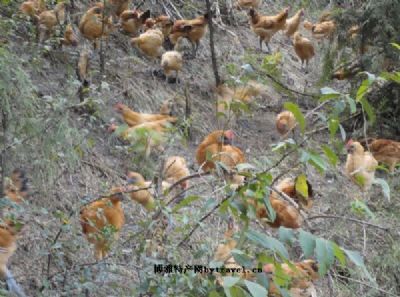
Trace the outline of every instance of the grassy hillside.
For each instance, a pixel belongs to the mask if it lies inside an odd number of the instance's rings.
[[[245,266],[258,267],[271,262],[300,261],[310,257],[319,261],[321,276],[315,283],[318,296],[400,296],[398,273],[400,257],[399,234],[399,170],[393,173],[380,169],[375,176],[382,181],[365,194],[343,174],[346,157],[345,142],[351,138],[380,135],[399,140],[392,127],[382,124],[369,113],[368,102],[386,81],[376,77],[364,98],[355,99],[365,73],[350,81],[331,81],[328,77],[344,56],[357,57],[350,47],[340,48],[338,39],[317,41],[301,26],[300,31],[313,42],[316,52],[307,74],[301,67],[290,40],[280,31],[272,38],[270,55],[260,50],[258,40],[249,27],[247,10],[230,9],[231,1],[213,1],[216,58],[220,75],[228,86],[239,87],[252,80],[262,85],[262,92],[248,104],[238,104],[236,117],[229,121],[216,115],[215,81],[212,67],[208,32],[202,40],[196,58],[185,57],[180,82],[172,84],[159,77],[160,59],[152,61],[130,46],[130,38],[117,29],[104,44],[105,71],[101,74],[99,50],[93,51],[92,45],[80,35],[76,25],[89,5],[86,1],[75,1],[67,14],[80,41],[78,47],[59,47],[59,40],[66,26],[58,26],[54,35],[42,44],[37,44],[35,24],[17,11],[21,1],[0,1],[0,30],[1,164],[2,182],[16,168],[23,168],[29,178],[30,190],[26,202],[11,207],[4,198],[2,220],[8,215],[25,225],[18,240],[18,249],[9,261],[9,268],[28,296],[230,296],[261,296],[265,291],[256,292],[243,282],[227,278],[221,287],[212,275],[196,274],[192,271],[162,275],[154,272],[154,264],[211,266],[217,246],[223,242],[228,223],[233,217],[238,227],[235,237],[238,242],[235,260]],[[205,136],[216,129],[232,129],[236,136],[235,143],[246,155],[247,182],[238,191],[232,190],[222,175],[193,176],[184,197],[167,204],[178,192],[155,194],[157,209],[150,213],[125,195],[123,202],[126,222],[109,255],[101,261],[95,261],[93,250],[83,235],[79,215],[82,206],[107,194],[113,186],[126,184],[126,171],[138,171],[148,180],[161,179],[162,165],[167,157],[177,155],[185,157],[192,175],[201,172],[195,158],[196,149]],[[243,207],[243,196],[266,197],[279,180],[305,174],[314,191],[313,206],[306,213],[302,230],[274,229],[256,219],[254,209]],[[162,150],[153,152],[146,158],[143,152],[146,138],[142,136],[130,145],[107,131],[110,122],[123,123],[112,107],[119,101],[141,113],[157,113],[166,99],[172,101],[172,113],[179,120],[169,133]],[[153,16],[168,14],[174,19],[192,18],[205,12],[204,1],[149,1],[144,1],[140,9],[150,9]],[[305,120],[286,141],[276,132],[275,117],[286,107],[295,110],[297,121]],[[84,102],[79,99],[80,82],[75,74],[80,52],[90,50],[89,87],[84,90]],[[315,22],[328,3],[321,1],[292,1],[290,16],[300,7],[305,7],[305,18]],[[290,1],[264,1],[259,10],[268,15],[277,14]],[[393,83],[389,96],[398,101],[398,84]],[[265,288],[268,282],[263,273],[254,282]],[[0,284],[0,296],[7,294],[5,283]],[[183,42],[183,52],[190,52],[190,43]],[[285,281],[273,280],[285,289]],[[386,184],[390,189],[390,195],[384,194]],[[342,248],[333,248],[332,241]]]

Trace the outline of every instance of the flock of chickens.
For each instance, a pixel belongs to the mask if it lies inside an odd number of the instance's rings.
[[[108,0],[110,15],[106,15],[103,3],[96,3],[82,15],[79,25],[79,31],[83,37],[93,42],[95,49],[100,38],[108,35],[117,26],[126,33],[132,36],[131,44],[138,47],[146,56],[153,59],[161,56],[161,64],[167,78],[174,70],[176,77],[183,66],[183,58],[178,49],[180,41],[185,38],[192,42],[194,56],[206,31],[209,15],[203,15],[191,20],[178,20],[174,22],[167,16],[150,17],[150,11],[128,10],[129,1],[121,0]],[[81,209],[80,220],[83,232],[89,242],[94,245],[94,255],[97,260],[103,259],[110,251],[112,243],[117,239],[124,225],[125,219],[122,206],[123,194],[128,194],[132,201],[139,203],[148,212],[154,211],[157,205],[155,201],[152,181],[146,181],[139,172],[129,172],[126,177],[126,185],[112,188],[110,194],[86,205]],[[299,209],[308,209],[312,206],[313,188],[306,179],[302,180],[306,191],[299,191],[297,185],[301,175],[295,179],[287,178],[279,182],[269,198],[271,207],[276,213],[274,221],[270,219],[270,213],[264,202],[251,197],[245,199],[246,206],[254,209],[258,219],[272,227],[300,228],[302,224],[302,217]],[[392,173],[400,160],[400,142],[383,139],[370,139],[364,143],[368,150],[363,147],[360,142],[349,140],[346,146],[348,152],[345,168],[345,174],[365,192],[369,189],[374,179],[374,174],[379,162],[387,164]],[[261,49],[263,41],[269,49],[269,42],[275,33],[282,31],[293,40],[294,49],[302,63],[308,63],[315,53],[312,42],[297,32],[305,10],[301,9],[293,16],[288,19],[289,7],[274,16],[264,16],[256,11],[261,2],[260,0],[239,0],[237,6],[242,9],[249,9],[250,27],[259,38]],[[237,170],[237,165],[246,162],[245,152],[232,144],[235,134],[232,130],[217,130],[206,136],[197,148],[195,159],[202,172],[216,172],[217,163],[222,165],[225,179],[230,183],[232,189],[236,189],[247,181]],[[129,141],[130,134],[139,129],[147,129],[163,134],[168,132],[168,128],[176,122],[177,118],[170,115],[168,101],[162,106],[159,114],[138,113],[122,103],[117,103],[114,108],[128,128],[118,136]],[[31,0],[23,3],[19,9],[37,22],[41,41],[47,39],[58,24],[64,22],[66,11],[65,4],[61,2],[55,6],[53,10],[46,10],[43,0]],[[5,219],[0,228],[0,275],[5,279],[10,290],[21,296],[25,296],[7,268],[8,260],[16,249],[16,242],[18,230],[12,219]],[[294,296],[310,296],[313,289],[312,281],[318,278],[318,264],[311,259],[289,265],[284,264],[281,268],[291,277],[290,293]],[[190,173],[185,159],[178,156],[171,156],[165,162],[163,171],[162,192],[170,191],[180,187],[185,192],[189,187]],[[217,87],[218,109],[222,111],[233,101],[238,100],[247,102],[261,92],[261,87],[253,81],[244,87],[233,90],[223,84]],[[27,182],[24,172],[16,169],[6,183],[4,195],[15,203],[21,203],[27,196]],[[226,243],[219,245],[215,253],[215,260],[222,261],[226,267],[238,267],[231,254],[237,243],[232,237],[234,230],[234,224],[230,224],[225,235]],[[335,22],[329,18],[329,14],[325,14],[316,24],[304,21],[304,27],[311,31],[313,37],[319,39],[332,36],[336,27]],[[295,115],[289,111],[283,111],[276,117],[276,129],[284,138],[297,127]],[[62,43],[69,46],[76,46],[78,41],[71,24],[67,24]],[[269,275],[274,275],[275,264],[267,264],[262,269]],[[163,45],[167,40],[176,46],[174,50],[163,52]],[[281,296],[277,288],[271,284],[269,291],[272,296]],[[299,208],[282,199],[282,195],[288,196],[298,204]],[[114,122],[109,128],[110,133],[116,131],[118,127]],[[243,277],[250,279],[256,277],[251,273],[244,273]],[[155,146],[149,142],[149,147]]]

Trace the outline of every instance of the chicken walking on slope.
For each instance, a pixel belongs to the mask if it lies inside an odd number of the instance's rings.
[[[6,282],[9,291],[14,295],[21,297],[26,297],[23,291],[17,283],[14,278],[11,272],[7,266],[9,260],[16,250],[17,248],[16,242],[17,240],[17,235],[20,230],[10,222],[5,223],[7,224],[0,225],[0,278]]]
[[[392,140],[386,139],[375,139],[369,144],[369,148],[373,156],[377,161],[382,163],[388,165],[390,172],[394,172],[396,165],[400,163],[400,143]]]
[[[365,151],[361,144],[350,139],[346,144],[346,148],[348,152],[347,158],[345,166],[345,172],[348,177],[361,188],[362,191],[367,191],[371,186],[374,180],[375,171],[378,163],[371,153],[367,151]]]
[[[66,4],[62,2],[55,6],[53,10],[49,10],[41,12],[37,17],[38,21],[39,31],[40,36],[39,37],[39,42],[43,42],[47,39],[48,39],[50,34],[53,32],[54,28],[57,24],[63,24],[65,20],[65,14]]]
[[[121,203],[123,196],[119,193],[121,189],[119,188],[113,188],[111,193],[117,193],[109,197],[96,201],[95,201],[83,207],[80,212],[80,220],[83,232],[90,243],[94,244],[95,254],[96,260],[101,260],[109,253],[112,243],[118,239],[120,231],[125,222],[125,218]]]
[[[263,201],[257,201],[253,198],[247,198],[246,201],[249,205],[252,205],[255,209],[257,218],[261,220],[266,222],[270,227],[275,228],[283,227],[295,229],[300,228],[303,221],[298,210],[294,206],[290,205],[287,201],[282,200],[274,190],[270,195],[269,200],[272,208],[275,212],[275,220],[273,221],[271,220],[269,212]],[[298,202],[305,199],[300,198],[297,193],[293,181],[289,179],[285,179],[279,183],[276,187],[277,190],[282,192]],[[311,203],[304,201],[306,208],[311,207]],[[310,191],[309,196],[313,195]]]
[[[131,45],[138,47],[141,51],[143,53],[148,57],[153,60],[161,56],[163,52],[163,48],[162,46],[164,41],[164,37],[162,31],[158,29],[151,29],[141,34],[137,37],[131,39]]]
[[[161,66],[163,69],[167,81],[169,81],[169,77],[170,78],[173,71],[175,72],[175,81],[178,82],[178,74],[179,72],[182,68],[183,64],[183,60],[182,55],[180,52],[176,51],[167,51],[162,55],[161,62]]]
[[[195,57],[197,53],[200,44],[200,40],[202,39],[205,34],[207,28],[209,15],[205,14],[203,15],[191,20],[179,20],[175,21],[170,33],[169,38],[172,44],[175,45],[178,43],[181,38],[187,38],[191,42],[193,50],[193,57]]]
[[[127,125],[131,127],[148,122],[159,121],[163,120],[171,123],[175,123],[177,119],[174,117],[168,115],[160,114],[155,114],[139,113],[134,111],[127,106],[121,103],[118,103],[114,105],[114,109],[117,113],[121,114],[124,121]]]
[[[301,17],[304,16],[304,9],[300,9],[295,15],[290,18],[289,17],[286,21],[285,30],[285,35],[290,38],[291,37],[297,32],[301,21]]]
[[[280,267],[287,278],[290,296],[295,297],[316,297],[316,291],[313,282],[319,279],[318,269],[318,264],[313,260],[308,259],[301,262],[296,262],[289,265],[285,263],[281,264]],[[277,264],[267,264],[263,266],[263,270],[271,280],[274,278],[277,270]],[[279,289],[277,287],[274,282],[271,281],[268,292],[268,296],[280,297],[282,296]],[[282,276],[280,273],[279,278],[281,284],[282,281]]]
[[[219,162],[223,164],[223,166],[230,170],[231,170],[237,165],[245,162],[245,157],[243,152],[239,148],[232,145],[234,134],[232,130],[222,131],[224,130],[217,130],[205,137],[198,147],[196,153],[196,159],[198,164],[205,172],[213,170],[216,167],[215,162]],[[242,176],[233,175],[232,182],[236,183],[240,183]]]
[[[302,37],[302,35],[298,32],[297,31],[294,35],[294,48],[297,55],[300,58],[302,67],[305,62],[306,66],[306,72],[308,71],[309,61],[315,54],[314,46],[313,45],[309,39]]]
[[[124,10],[120,16],[120,20],[121,28],[132,37],[137,35],[147,19],[150,17],[150,10],[145,11],[147,12],[142,12],[138,10]]]
[[[108,36],[114,28],[112,22],[111,17],[108,18],[106,17],[103,18],[103,10],[104,8],[102,4],[97,2],[95,6],[87,10],[85,14],[82,17],[79,24],[79,29],[82,35],[88,40],[93,42],[94,49],[97,49],[99,47],[98,43],[98,39],[104,36]]]
[[[140,173],[134,172],[128,172],[127,177],[127,181],[128,185],[126,189],[131,192],[129,193],[132,200],[140,204],[148,211],[152,211],[156,206],[154,196],[154,191],[151,187],[153,181],[146,181]],[[162,187],[161,191],[164,191],[170,188],[171,184],[163,180],[161,186]]]
[[[167,182],[173,184],[186,177],[190,175],[190,172],[187,166],[186,160],[182,157],[178,156],[172,156],[167,159],[164,165],[164,169],[163,174],[164,177]],[[182,182],[181,183],[180,185],[182,189],[187,189],[189,186],[189,181],[187,180]]]
[[[286,21],[288,16],[289,8],[286,8],[277,15],[273,16],[262,16],[252,8],[249,12],[250,18],[250,23],[252,31],[259,37],[260,47],[262,51],[262,43],[264,42],[267,47],[269,52],[271,52],[269,45],[269,43],[273,35],[279,31],[285,29]]]
[[[294,128],[296,124],[296,120],[294,115],[292,112],[288,111],[283,111],[277,115],[276,122],[276,128],[279,134],[286,137],[290,130],[294,133]]]

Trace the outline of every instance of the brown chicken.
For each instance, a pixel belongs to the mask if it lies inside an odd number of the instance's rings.
[[[26,297],[23,291],[17,283],[14,278],[11,272],[7,266],[9,260],[16,250],[17,248],[16,242],[17,240],[17,235],[21,229],[16,227],[13,223],[7,222],[6,224],[0,225],[0,278],[5,281],[10,292],[14,295],[14,294],[19,297]]]
[[[260,0],[238,0],[236,4],[236,8],[244,9],[248,9],[251,8],[256,9],[260,6],[262,1]]]
[[[217,130],[205,137],[198,147],[196,153],[196,159],[198,164],[202,169],[204,171],[209,171],[215,168],[215,163],[216,161],[220,162],[230,170],[238,164],[245,162],[245,157],[243,152],[238,148],[232,145],[231,146],[234,136],[233,130],[222,131],[224,130]]]
[[[290,18],[289,17],[286,21],[285,32],[286,36],[291,37],[293,36],[295,32],[297,32],[301,21],[301,17],[304,16],[304,9],[300,9],[295,15]]]
[[[186,160],[182,157],[178,156],[172,156],[167,159],[165,163],[164,168],[163,174],[164,178],[168,183],[173,184],[186,177],[190,175],[190,172],[187,166]],[[180,185],[182,189],[187,189],[189,186],[189,180],[187,180],[182,182],[181,181]]]
[[[74,32],[71,24],[68,24],[66,27],[64,34],[64,38],[61,39],[61,44],[65,46],[76,46],[78,45],[78,41],[76,36]]]
[[[156,26],[162,31],[165,40],[170,34],[174,23],[170,18],[170,17],[165,15],[161,15],[156,18],[155,21]]]
[[[103,7],[102,3],[97,3],[96,5],[86,11],[86,12],[82,17],[79,24],[79,29],[82,35],[87,39],[93,42],[94,49],[98,49],[98,39],[103,36],[107,37],[111,32],[113,30],[113,26],[111,17],[107,18],[105,16],[103,20]]]
[[[172,72],[175,72],[175,78],[177,82],[179,72],[182,68],[183,64],[183,60],[182,55],[180,52],[176,51],[167,51],[162,55],[161,62],[161,67],[162,67],[167,80],[171,77]]]
[[[314,38],[318,39],[329,38],[332,36],[336,29],[336,25],[335,22],[331,21],[326,21],[318,23],[317,23],[312,26],[312,34]]]
[[[128,33],[132,36],[137,36],[140,30],[145,22],[150,16],[150,10],[146,10],[148,11],[142,13],[141,11],[137,10],[124,10],[120,16],[120,20],[122,29],[127,33]]]
[[[124,140],[129,141],[131,137],[132,134],[140,129],[145,129],[161,133],[165,132],[168,127],[170,127],[171,123],[166,120],[156,120],[158,121],[146,122],[142,123],[132,127],[129,127],[123,131],[120,135],[120,137]],[[112,123],[108,129],[109,132],[113,132],[119,128],[116,124]]]
[[[65,3],[61,2],[55,6],[53,10],[49,10],[41,12],[37,17],[39,29],[39,41],[42,42],[49,38],[49,36],[53,31],[54,27],[58,24],[63,24],[65,20]]]
[[[230,104],[234,101],[240,101],[246,103],[251,102],[254,98],[258,96],[264,91],[264,87],[260,84],[254,81],[249,81],[246,85],[235,88],[234,90],[225,84],[221,84],[216,88],[217,100],[218,104],[217,109],[219,113],[223,113],[227,116],[230,109]]]
[[[293,267],[285,263],[281,264],[281,268],[288,278],[287,281],[289,282],[288,287],[291,297],[309,297],[316,296],[311,294],[312,289],[315,293],[313,282],[319,279],[318,269],[318,264],[313,260],[309,259],[301,262],[292,263]],[[267,264],[263,266],[263,270],[272,281],[275,274],[277,264]],[[279,290],[274,283],[275,282],[270,282],[269,291],[269,296],[280,297],[282,296]]]
[[[4,193],[4,195],[16,203],[20,203],[24,201],[26,198],[28,194],[28,180],[26,177],[25,172],[19,169],[15,169],[12,173],[9,179],[6,179]]]
[[[207,28],[209,15],[207,14],[203,15],[191,20],[179,20],[175,21],[170,33],[169,38],[172,44],[176,45],[181,38],[187,38],[191,42],[193,49],[193,56],[196,56],[201,40],[205,34]]]
[[[114,105],[114,109],[121,115],[124,121],[127,125],[131,127],[148,122],[159,121],[166,121],[171,123],[175,123],[177,119],[168,115],[158,114],[153,114],[139,113],[135,112],[127,106],[121,103],[118,103]]]
[[[275,220],[271,221],[268,210],[264,203],[260,201],[256,201],[252,198],[245,199],[247,203],[255,208],[257,218],[258,218],[262,221],[264,221],[269,225],[274,228],[278,228],[282,226],[288,228],[296,229],[301,227],[302,219],[297,209],[291,205],[286,201],[280,199],[278,194],[273,191],[269,198],[272,209],[275,211]],[[294,190],[291,183],[286,180],[284,180],[277,185],[276,189],[284,193],[292,198],[296,197],[296,191],[292,191]]]
[[[128,9],[129,7],[130,0],[108,0],[106,6],[111,10],[111,14],[112,14],[115,20],[117,20],[119,16],[120,17],[122,13]]]
[[[388,165],[390,172],[394,172],[396,165],[400,163],[400,143],[392,140],[386,139],[375,139],[369,144],[369,148],[373,156],[377,161],[382,163]]]
[[[278,184],[277,189],[283,192],[291,198],[298,204],[303,208],[308,209],[312,208],[313,202],[312,200],[313,196],[313,192],[312,187],[308,180],[306,180],[307,195],[301,193],[301,192],[296,189],[296,185],[297,179],[300,177],[296,177],[296,179],[294,180],[290,178],[287,178],[283,180]],[[271,197],[275,199],[279,199],[279,195],[275,192],[271,192]]]
[[[139,36],[131,39],[131,45],[137,47],[147,56],[152,59],[154,59],[161,56],[163,51],[163,46],[164,38],[163,34],[161,30],[155,29],[150,29]]]
[[[312,28],[314,24],[311,22],[306,20],[303,22],[303,26],[306,30],[311,31],[312,31]]]
[[[250,23],[252,31],[259,37],[260,47],[262,51],[262,43],[265,43],[267,47],[269,52],[271,52],[269,45],[270,40],[275,33],[285,28],[286,22],[288,16],[289,8],[286,8],[278,14],[274,16],[262,16],[252,8],[249,13],[250,17]]]
[[[46,10],[45,0],[32,0],[31,1],[27,1],[23,2],[20,6],[20,11],[24,14],[28,16],[33,17],[38,15],[42,12]]]
[[[152,211],[156,207],[154,196],[154,191],[151,187],[153,181],[146,181],[140,173],[134,172],[128,172],[127,176],[127,180],[128,184],[127,191],[132,191],[129,193],[132,200],[137,202],[143,206],[147,211]],[[163,192],[170,188],[171,184],[163,180],[161,186]]]
[[[121,203],[123,196],[118,192],[122,192],[120,188],[113,188],[111,192],[116,194],[93,202],[83,207],[80,212],[80,220],[83,232],[90,243],[94,244],[95,253],[94,251],[96,260],[102,260],[109,253],[112,243],[118,239],[120,231],[125,222],[125,218]]]
[[[306,65],[306,69],[308,69],[309,61],[315,54],[314,47],[310,40],[304,37],[302,37],[301,33],[297,32],[294,35],[294,48],[297,55],[300,58],[302,67],[303,67],[304,61]]]
[[[232,250],[236,248],[237,244],[236,240],[232,238],[234,233],[237,232],[237,227],[231,219],[228,223],[228,230],[224,233],[225,243],[218,245],[214,255],[214,260],[223,263],[223,266],[227,269],[238,269],[238,268],[242,269],[243,267],[237,264],[232,254]],[[235,276],[238,276],[244,279],[250,279],[254,278],[254,274],[249,270],[244,271],[246,272],[240,272],[235,274]],[[217,282],[223,287],[223,280],[219,274],[217,274]],[[233,275],[230,272],[226,275]]]
[[[293,130],[296,124],[296,120],[294,115],[292,112],[288,111],[283,111],[277,115],[276,122],[276,128],[279,133],[283,136],[287,136],[288,133],[295,130]]]
[[[347,158],[345,166],[345,172],[348,177],[360,187],[362,191],[367,191],[371,186],[373,182],[376,168],[378,165],[378,163],[374,157],[369,151],[365,152],[361,144],[350,139],[346,144],[346,148],[348,152]]]

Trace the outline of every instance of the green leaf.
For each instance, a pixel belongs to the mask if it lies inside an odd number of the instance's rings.
[[[210,292],[208,296],[209,297],[221,297],[218,292],[214,290],[215,291]]]
[[[325,274],[329,269],[329,268],[334,262],[334,254],[333,247],[331,244],[331,242],[321,238],[317,238],[316,241],[316,257],[318,261],[319,267],[319,273],[321,276]]]
[[[200,196],[196,195],[192,195],[188,196],[177,204],[175,206],[173,209],[173,212],[175,212],[182,208],[187,206],[191,204],[193,202],[201,198]]]
[[[320,91],[322,95],[319,101],[325,101],[336,98],[340,97],[341,95],[340,93],[336,91],[331,88],[327,87],[323,87],[325,88],[321,88]]]
[[[309,163],[315,167],[319,172],[323,173],[327,168],[327,167],[325,162],[320,155],[316,153],[310,152],[310,158]]]
[[[346,259],[345,254],[342,248],[337,245],[336,243],[332,242],[331,241],[332,248],[333,246],[333,251],[335,256],[339,261],[342,266],[345,266],[346,264]]]
[[[361,98],[363,99],[359,102],[361,103],[364,110],[367,113],[368,119],[371,123],[372,125],[375,122],[376,118],[376,116],[373,108],[365,98]]]
[[[350,110],[351,114],[354,114],[356,111],[356,104],[355,100],[348,95],[345,96],[345,97],[348,102],[349,106],[350,106]]]
[[[339,123],[340,124],[338,119],[334,118],[330,119],[329,118],[328,124],[328,128],[330,132],[330,137],[333,138],[337,132],[339,127]]]
[[[306,123],[305,118],[298,105],[294,103],[290,102],[286,102],[285,104],[284,102],[284,108],[289,111],[291,111],[294,115],[296,119],[299,124],[301,132],[304,133],[306,125]]]
[[[374,219],[375,217],[375,215],[373,213],[363,201],[359,200],[354,200],[356,201],[352,201],[351,204],[352,211],[356,213],[357,214],[362,215],[366,214],[370,217]]]
[[[335,167],[338,161],[338,157],[335,153],[329,146],[325,145],[323,145],[322,148],[330,163]]]
[[[312,234],[301,229],[300,228],[299,235],[299,239],[300,245],[304,253],[304,256],[307,258],[311,257],[313,255],[316,244],[315,236]]]
[[[373,183],[381,186],[383,192],[385,197],[387,198],[390,203],[390,188],[388,183],[384,179],[380,178],[375,178]]]
[[[279,237],[280,241],[284,242],[285,243],[292,243],[294,240],[294,233],[292,229],[283,227],[281,226],[278,231],[279,233]]]
[[[263,297],[267,296],[268,292],[265,288],[258,284],[250,281],[245,280],[244,282],[252,296],[255,297]]]
[[[395,72],[391,73],[387,72],[383,72],[380,76],[385,79],[388,80],[393,81],[400,84],[400,72]]]
[[[253,262],[251,258],[242,251],[235,249],[234,248],[231,252],[232,255],[237,263],[242,266],[247,267],[252,267]]]
[[[309,198],[308,195],[309,191],[307,182],[307,178],[306,175],[302,174],[300,174],[295,180],[295,189],[296,193],[306,200]]]
[[[257,169],[251,164],[247,163],[243,163],[236,165],[236,168],[238,172],[239,172],[247,170],[253,170]]]
[[[224,287],[229,288],[233,286],[238,282],[240,281],[240,277],[224,276],[226,277],[222,277]]]
[[[250,230],[246,232],[246,234],[247,238],[263,247],[271,250],[282,256],[287,259],[289,258],[289,255],[285,247],[281,242],[274,238],[258,232],[253,230]]]
[[[362,257],[358,251],[355,251],[344,249],[344,251],[348,258],[356,265],[360,267],[365,267],[364,261]]]
[[[400,50],[400,44],[396,43],[390,43],[392,46],[399,50]]]
[[[342,125],[339,125],[340,130],[342,139],[344,141],[346,141],[346,132]]]

